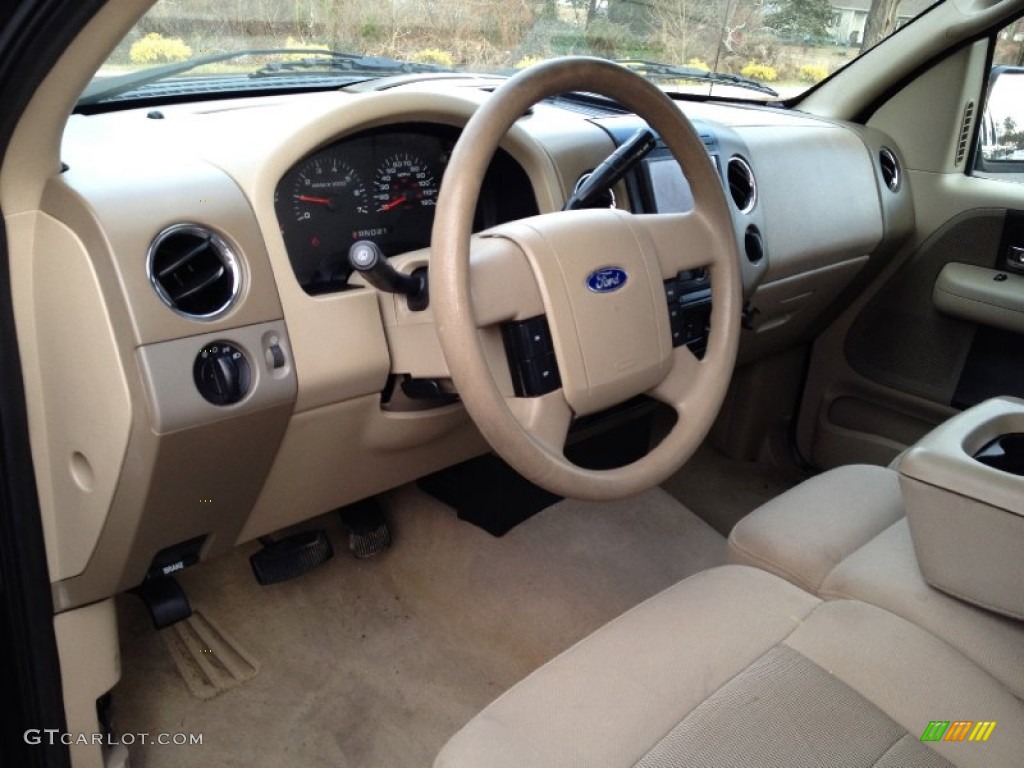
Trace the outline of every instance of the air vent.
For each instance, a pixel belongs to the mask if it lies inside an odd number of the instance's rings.
[[[747,162],[739,156],[733,156],[727,163],[727,177],[730,195],[741,213],[749,213],[754,207],[756,203],[756,184],[752,170]]]
[[[901,183],[901,167],[894,153],[886,147],[882,147],[879,153],[879,161],[881,173],[886,186],[894,193],[899,190]]]
[[[209,230],[196,225],[185,224],[175,226],[161,232],[150,247],[147,265],[152,285],[163,302],[178,313],[197,319],[208,319],[218,316],[229,308],[237,297],[241,283],[238,259],[223,239]]]
[[[957,147],[955,155],[955,166],[959,166],[964,162],[973,125],[975,110],[975,104],[973,100],[965,105]]]

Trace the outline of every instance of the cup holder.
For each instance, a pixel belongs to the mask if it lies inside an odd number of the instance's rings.
[[[988,443],[975,453],[973,458],[981,463],[993,468],[1019,476],[1024,476],[1024,433],[1010,433],[998,437]]]

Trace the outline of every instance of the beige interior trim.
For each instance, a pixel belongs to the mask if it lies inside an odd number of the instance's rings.
[[[1024,433],[1024,400],[1011,397],[999,397],[988,400],[965,411],[936,428],[909,450],[901,461],[899,472],[903,475],[1021,515],[1024,525],[1024,478],[985,465],[972,458],[981,448],[1002,435]]]
[[[202,557],[211,557],[231,550],[254,504],[273,461],[292,412],[291,401],[254,413],[240,414],[226,420],[162,435],[154,433],[144,408],[135,411],[125,465],[100,538],[85,570],[79,575],[53,583],[54,609],[59,612],[131,589],[143,581],[157,552],[169,546],[203,536]]]
[[[265,484],[235,541],[242,543],[391,488],[485,452],[487,446],[460,404],[422,411],[390,412],[381,410],[380,396],[376,394],[293,415]]]
[[[765,281],[776,281],[870,253],[880,244],[884,234],[880,209],[879,188],[875,175],[876,161],[870,156],[863,140],[853,131],[822,121],[818,126],[794,128],[750,128],[739,133],[749,147],[757,169],[760,203],[769,226],[764,233],[769,266]],[[802,135],[798,141],[793,139],[796,131]]]
[[[868,263],[869,257],[865,255],[831,264],[788,277],[761,284],[750,299],[750,306],[755,310],[748,327],[741,332],[739,359],[741,363],[761,359],[770,352],[783,350],[801,338],[808,328],[830,305]]]
[[[282,319],[282,311],[266,252],[249,203],[236,183],[222,171],[169,144],[158,149],[142,141],[132,145],[124,134],[114,138],[97,137],[93,152],[85,148],[90,142],[70,142],[63,155],[70,168],[49,184],[42,206],[81,234],[94,261],[110,260],[122,293],[111,298],[128,306],[134,345],[145,345]],[[200,227],[220,237],[236,254],[242,278],[238,296],[229,309],[213,318],[200,320],[179,314],[165,305],[151,283],[147,256],[156,236],[166,229],[184,224]],[[119,141],[121,147],[115,160],[105,152],[94,151],[105,141]]]
[[[1019,566],[1020,552],[1024,545],[1024,477],[986,465],[974,458],[978,451],[1000,436],[1024,433],[1024,400],[999,396],[972,407],[933,430],[903,455],[900,464],[900,478],[910,529],[922,574],[931,585],[975,604],[1019,619],[1024,617],[1024,573]]]
[[[940,4],[903,29],[898,37],[888,38],[850,64],[849,68],[858,72],[855,76],[828,80],[801,100],[800,107],[814,114],[841,119],[860,113],[884,94],[884,89],[906,77],[960,41],[980,33],[986,28],[1019,11],[1024,4],[1019,0],[951,0]],[[930,110],[913,116],[907,125],[919,129],[926,128],[927,121],[920,119],[921,114],[932,114]],[[892,49],[899,46],[900,54],[892,55]]]
[[[82,573],[98,542],[119,478],[128,442],[132,418],[132,400],[100,281],[84,245],[72,230],[48,215],[27,213],[8,218],[8,227],[14,238],[31,244],[31,258],[11,259],[12,292],[25,381],[32,449],[51,582]]]
[[[949,263],[941,271],[935,285],[933,296],[937,308],[944,313],[983,325],[987,325],[1017,333],[1024,333],[1024,276],[967,264]]]
[[[998,507],[952,492],[946,486],[926,484],[901,473],[900,484],[906,501],[908,522],[920,571],[930,585],[961,600],[1020,621],[1024,619],[1024,600],[1021,596],[1024,579],[1019,566],[1020,552],[1024,545],[1024,521],[1016,511]]]
[[[96,700],[116,686],[121,674],[117,619],[114,600],[108,599],[103,601],[57,615],[54,619],[54,629],[57,643],[64,697],[67,732],[73,736],[102,733],[96,710]],[[105,768],[103,749],[99,744],[82,744],[73,742],[70,747],[72,763],[76,768]]]
[[[975,121],[981,118],[980,95],[988,61],[988,40],[981,40],[948,55],[887,101],[871,118],[870,125],[894,137],[900,146],[906,169],[925,170],[935,173],[962,173],[964,168],[955,164],[965,104],[974,102]],[[917,214],[929,212],[918,205]],[[920,119],[920,115],[929,115],[927,120]],[[911,32],[914,24],[902,32]]]

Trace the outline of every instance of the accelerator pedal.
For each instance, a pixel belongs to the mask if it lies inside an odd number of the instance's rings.
[[[331,559],[335,555],[329,539],[324,529],[300,532],[278,540],[268,537],[258,539],[264,548],[250,556],[250,563],[257,582],[264,586],[289,580],[303,575]]]
[[[349,549],[357,559],[371,558],[388,549],[391,543],[391,534],[381,506],[375,499],[370,498],[338,510],[342,523],[348,533]]]

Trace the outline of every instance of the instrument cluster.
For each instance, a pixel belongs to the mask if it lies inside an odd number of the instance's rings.
[[[345,290],[350,270],[347,258],[349,247],[358,240],[372,240],[387,257],[429,246],[440,184],[459,131],[446,125],[412,124],[372,130],[343,139],[306,156],[283,176],[276,189],[275,208],[289,257],[298,281],[310,295]],[[485,178],[476,215],[475,231],[538,213],[530,181],[521,167],[506,153],[498,151]]]

